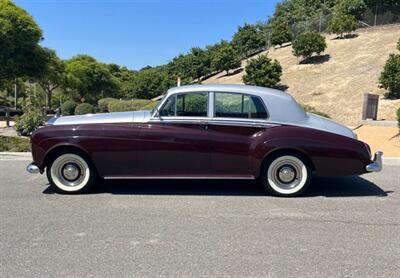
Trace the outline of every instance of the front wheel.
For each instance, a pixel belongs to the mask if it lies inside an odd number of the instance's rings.
[[[292,155],[279,155],[271,158],[264,164],[264,168],[262,172],[262,182],[267,191],[272,195],[284,197],[290,197],[297,196],[304,192],[309,185],[310,181],[311,172],[306,162],[300,157]]]
[[[95,178],[95,171],[90,162],[81,155],[77,153],[64,153],[55,155],[48,165],[46,173],[49,181],[52,186],[56,188],[59,192],[64,193],[80,193],[87,192],[92,186],[94,182]]]

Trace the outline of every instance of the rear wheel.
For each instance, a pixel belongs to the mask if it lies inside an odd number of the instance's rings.
[[[47,171],[46,171],[48,179],[51,185],[56,188],[59,192],[64,193],[80,193],[87,192],[93,185],[95,178],[95,172],[94,168],[89,160],[82,155],[78,153],[61,153],[53,157],[47,167]]]
[[[290,154],[290,155],[281,154],[283,155],[278,155],[271,158],[264,164],[264,168],[262,172],[262,182],[267,191],[271,194],[277,196],[288,197],[297,196],[304,192],[307,188],[309,186],[311,173],[310,169],[305,160],[299,156]]]

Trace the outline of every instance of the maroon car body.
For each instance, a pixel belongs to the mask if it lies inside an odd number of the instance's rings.
[[[163,178],[258,179],[262,174],[263,164],[270,157],[278,154],[291,153],[305,160],[310,170],[321,176],[361,175],[367,172],[380,170],[381,166],[379,161],[371,161],[371,153],[368,145],[356,139],[352,134],[334,131],[302,124],[278,121],[272,117],[273,110],[270,106],[274,100],[265,100],[266,96],[262,95],[263,89],[245,86],[212,86],[197,86],[185,88],[183,92],[212,92],[227,91],[237,93],[247,90],[249,97],[261,96],[266,106],[267,120],[256,119],[248,121],[238,119],[236,115],[231,123],[225,116],[221,119],[210,117],[190,117],[181,122],[176,115],[169,120],[163,116],[161,110],[168,100],[164,100],[154,113],[144,111],[120,113],[111,120],[105,118],[113,115],[95,115],[83,116],[86,120],[80,120],[75,117],[61,117],[65,122],[61,124],[50,124],[32,133],[31,141],[33,160],[31,167],[37,167],[37,171],[43,172],[55,154],[77,151],[85,155],[93,166],[98,176],[108,179],[143,178]],[[177,95],[182,89],[168,93],[166,98]],[[211,112],[215,117],[217,108],[214,104]],[[273,92],[271,94],[287,94],[282,92]],[[215,94],[214,99],[207,102],[217,102]],[[291,113],[289,104],[287,113]],[[331,126],[333,129],[342,127]],[[306,114],[306,117],[315,117]]]

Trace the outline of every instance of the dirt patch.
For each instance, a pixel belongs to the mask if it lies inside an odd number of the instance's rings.
[[[385,90],[378,88],[378,79],[389,54],[397,52],[396,44],[400,37],[400,25],[360,30],[357,37],[335,41],[334,36],[327,36],[327,50],[323,54],[325,58],[321,61],[311,64],[299,64],[300,60],[292,55],[292,46],[269,50],[269,56],[279,61],[283,67],[282,84],[288,86],[289,93],[293,95],[298,102],[310,105],[323,112],[327,113],[335,120],[348,125],[355,125],[361,119],[362,107],[362,95],[368,92],[380,95],[380,101],[378,119],[394,120],[396,108],[400,107],[400,100],[388,100],[384,98]],[[202,83],[241,84],[244,72],[227,76],[223,73],[213,76]],[[242,68],[246,65],[248,61],[242,61]]]
[[[365,126],[365,125],[353,131],[358,135],[358,139],[369,144],[371,148],[372,154],[378,150],[383,151],[385,157],[400,157],[400,141],[399,128],[395,127],[370,126]]]

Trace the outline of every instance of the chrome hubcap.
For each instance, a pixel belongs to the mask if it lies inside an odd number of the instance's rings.
[[[75,165],[77,164],[67,164],[63,167],[62,174],[64,178],[70,181],[74,181],[75,180],[79,177],[80,173],[79,166]]]
[[[278,176],[281,181],[285,183],[289,183],[293,181],[294,180],[296,176],[296,172],[295,171],[292,167],[288,166],[285,166],[281,168],[278,173]]]

